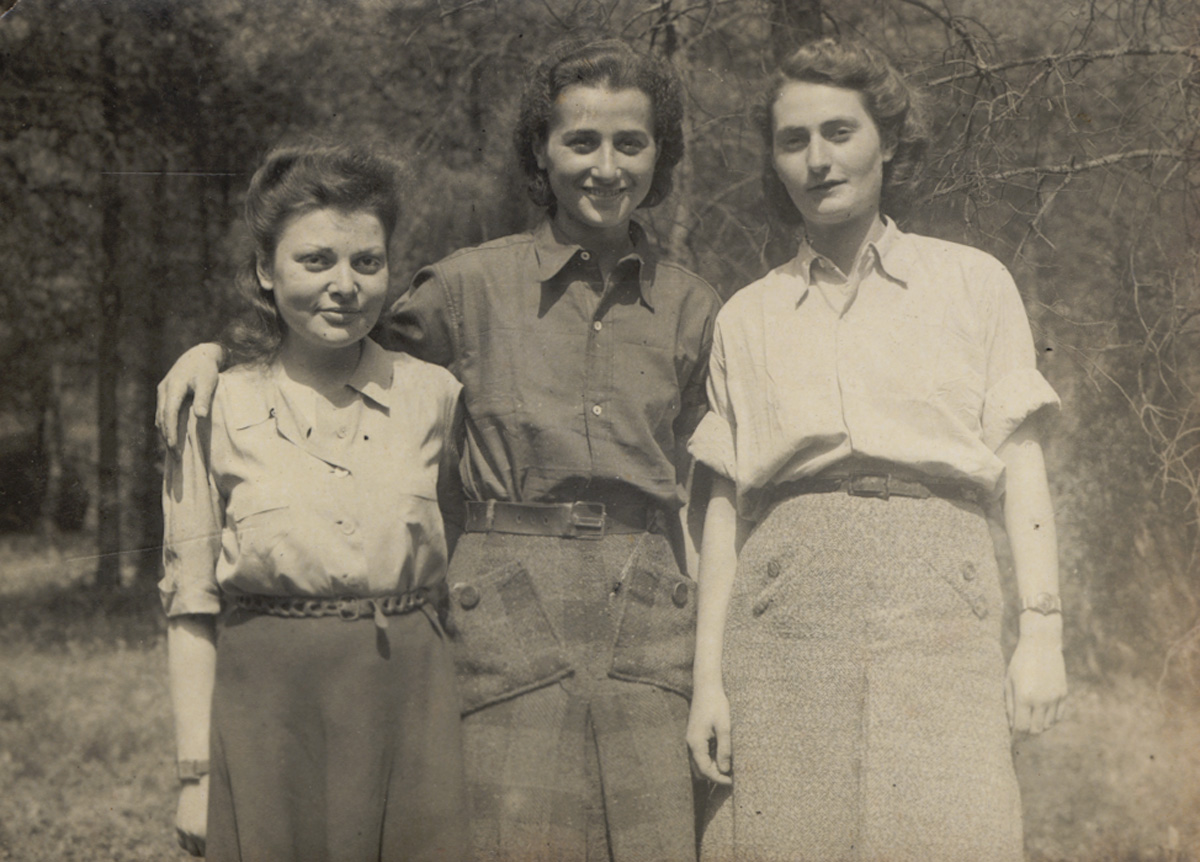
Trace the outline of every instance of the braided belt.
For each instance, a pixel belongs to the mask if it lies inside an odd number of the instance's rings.
[[[418,609],[433,600],[433,591],[425,588],[401,594],[362,598],[349,596],[336,598],[254,595],[239,595],[234,597],[234,602],[238,608],[255,613],[288,618],[314,618],[335,616],[345,621],[353,621],[363,618],[373,618],[379,628],[388,628],[386,616],[405,614]]]

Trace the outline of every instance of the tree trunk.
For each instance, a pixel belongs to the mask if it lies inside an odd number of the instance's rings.
[[[39,526],[42,536],[52,541],[58,534],[57,518],[63,494],[64,457],[63,431],[61,414],[62,392],[62,372],[60,360],[53,356],[49,360],[46,375],[45,399],[40,410],[40,444],[46,464],[46,485],[39,516]]]
[[[97,587],[114,588],[120,586],[120,554],[122,549],[120,532],[119,433],[118,416],[120,289],[118,273],[119,259],[121,203],[116,168],[118,110],[115,61],[112,54],[113,23],[107,13],[102,13],[102,31],[99,42],[103,117],[110,157],[100,179],[102,272],[98,300],[100,322],[97,355],[98,488]]]
[[[141,298],[138,304],[139,352],[135,401],[141,451],[134,460],[132,499],[138,538],[137,544],[136,577],[139,586],[153,586],[159,578],[160,547],[162,534],[161,477],[156,456],[158,435],[155,424],[156,386],[162,370],[164,317],[162,297],[171,289],[171,266],[167,250],[174,247],[167,230],[167,224],[172,223],[167,185],[167,164],[165,160],[162,169],[154,176],[150,209],[152,224],[148,229],[152,248],[158,250],[151,271],[142,283]]]

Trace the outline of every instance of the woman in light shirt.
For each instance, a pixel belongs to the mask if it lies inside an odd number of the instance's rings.
[[[775,216],[804,230],[799,255],[735,295],[718,315],[708,382],[710,407],[688,448],[716,474],[702,542],[697,650],[688,740],[698,771],[731,790],[711,796],[702,857],[716,859],[1021,860],[1020,800],[1010,753],[1010,729],[1039,733],[1059,719],[1065,694],[1054,521],[1039,438],[1041,419],[1059,400],[1037,370],[1029,325],[1015,284],[999,261],[973,248],[903,232],[881,213],[884,202],[909,179],[926,143],[914,93],[887,62],[864,47],[824,39],[801,48],[775,76],[759,119],[766,146],[764,182]],[[985,509],[1001,500],[1022,605],[1020,641],[1005,673],[999,642],[1003,607]]]
[[[177,815],[179,843],[190,852],[214,860],[299,860],[462,859],[468,854],[458,700],[449,648],[435,607],[445,592],[447,554],[438,489],[453,473],[450,440],[460,386],[448,371],[404,354],[388,352],[367,337],[384,307],[388,284],[387,243],[399,216],[398,180],[393,164],[355,146],[280,146],[263,159],[247,193],[246,220],[256,248],[238,283],[252,308],[227,334],[226,347],[236,364],[221,374],[208,417],[186,416],[182,451],[168,455],[164,479],[164,576],[160,586],[168,623],[169,666],[181,786]]]

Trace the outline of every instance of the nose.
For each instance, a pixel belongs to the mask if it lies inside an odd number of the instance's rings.
[[[818,172],[828,169],[830,165],[830,145],[819,136],[815,136],[809,143],[806,149],[808,166],[810,170]]]
[[[592,166],[591,172],[594,177],[604,180],[611,180],[617,178],[618,170],[615,149],[609,144],[604,144],[595,151],[595,159]]]
[[[357,291],[358,287],[355,274],[350,264],[346,262],[338,265],[331,271],[331,278],[328,288],[330,293],[336,297],[352,297]]]

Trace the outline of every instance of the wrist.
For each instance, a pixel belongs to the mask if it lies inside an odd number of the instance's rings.
[[[1052,642],[1061,647],[1063,624],[1063,619],[1061,613],[1045,615],[1033,610],[1024,610],[1020,615],[1020,635],[1022,639],[1030,639],[1039,641]]]

